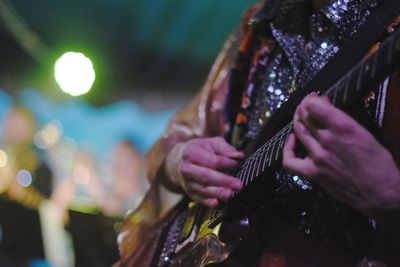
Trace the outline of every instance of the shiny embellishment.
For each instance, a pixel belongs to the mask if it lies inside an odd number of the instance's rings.
[[[240,131],[241,140],[251,140],[255,138],[263,125],[271,116],[289,97],[297,88],[301,88],[311,80],[339,50],[342,45],[354,34],[359,26],[363,24],[373,9],[380,1],[376,0],[331,0],[323,10],[315,13],[309,4],[310,0],[283,0],[281,11],[282,16],[272,23],[258,26],[264,28],[256,42],[256,52],[250,59],[253,64],[248,74],[248,82],[245,86],[242,102],[242,110],[237,117],[243,118],[239,120],[233,129],[241,129],[231,134],[236,138]],[[273,177],[273,195],[270,203],[271,209],[287,223],[305,235],[352,252],[362,250],[368,246],[373,228],[369,218],[355,211],[334,198],[319,186],[302,177],[290,174],[282,170],[278,170]],[[246,145],[243,141],[242,148]]]
[[[355,33],[358,27],[365,22],[366,18],[370,15],[371,11],[382,1],[380,0],[334,0],[329,4],[327,5],[325,9],[321,10],[326,14],[326,17],[332,21],[338,29],[343,38],[348,38]]]

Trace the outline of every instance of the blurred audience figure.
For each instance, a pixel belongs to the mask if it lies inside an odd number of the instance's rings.
[[[108,214],[118,214],[125,216],[130,211],[134,210],[140,203],[149,187],[148,181],[145,176],[145,163],[143,155],[137,150],[135,145],[130,140],[124,140],[117,144],[112,152],[110,161],[114,184],[113,190],[110,192],[111,196],[110,201],[103,203],[104,212]]]
[[[0,168],[1,177],[0,184],[0,192],[3,192],[3,196],[29,207],[37,208],[41,200],[49,197],[51,189],[51,173],[45,164],[41,160],[33,143],[34,136],[37,128],[34,116],[29,110],[19,107],[14,107],[7,113],[1,137],[2,161],[2,168]]]
[[[43,235],[44,230],[41,224],[40,207],[50,195],[52,185],[51,184],[52,176],[50,171],[40,158],[38,151],[34,145],[34,138],[37,128],[36,122],[32,113],[27,109],[20,107],[12,107],[6,114],[4,122],[1,129],[0,142],[0,202],[1,206],[0,215],[0,228],[1,232],[0,245],[0,266],[28,266],[33,262],[42,262],[46,265]]]

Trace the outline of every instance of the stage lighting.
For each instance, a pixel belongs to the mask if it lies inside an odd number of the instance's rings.
[[[91,60],[83,54],[78,52],[66,52],[56,61],[54,69],[55,69],[55,78],[61,89],[65,92],[73,96],[78,96],[87,93],[91,88],[94,82],[95,78],[95,72]]]

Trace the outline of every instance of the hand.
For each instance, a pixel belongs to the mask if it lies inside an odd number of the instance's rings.
[[[174,173],[176,181],[191,199],[206,206],[213,207],[217,206],[220,200],[226,200],[230,198],[234,191],[238,191],[242,189],[242,182],[235,177],[225,173],[237,166],[238,162],[244,155],[242,152],[238,151],[221,137],[214,137],[212,138],[199,138],[193,139],[173,149],[167,158],[167,173]],[[173,163],[169,163],[168,158],[174,158]],[[181,150],[181,152],[174,153],[173,150]],[[174,169],[177,171],[168,171],[168,169]]]
[[[294,116],[294,125],[295,133],[290,136],[283,150],[283,166],[288,170],[306,177],[324,187],[327,191],[361,211],[371,214],[384,209],[400,209],[400,173],[390,153],[365,129],[349,116],[332,105],[326,97],[320,97],[315,94],[310,94],[299,105]],[[307,149],[308,156],[304,158],[296,157],[295,150],[297,140]]]

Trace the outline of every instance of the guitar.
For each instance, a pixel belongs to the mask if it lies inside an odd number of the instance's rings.
[[[298,98],[293,100],[289,99],[270,119],[257,138],[249,147],[246,158],[233,174],[244,183],[244,190],[239,193],[234,193],[234,197],[223,207],[212,209],[191,202],[174,219],[160,244],[158,253],[153,260],[153,266],[162,267],[192,266],[199,267],[221,263],[222,266],[231,266],[229,260],[234,259],[236,266],[240,266],[240,259],[244,254],[246,258],[242,265],[252,266],[251,259],[255,259],[259,252],[246,249],[247,242],[252,243],[253,248],[261,247],[254,244],[257,240],[257,219],[253,212],[262,208],[262,204],[257,199],[257,182],[269,182],[260,178],[272,173],[280,166],[283,147],[293,129],[293,123],[292,118],[296,107],[302,100]],[[334,105],[344,110],[349,110],[349,105],[360,101],[367,91],[378,86],[387,76],[395,70],[400,60],[400,32],[396,31],[384,42],[376,52],[363,61],[359,63],[333,85],[329,88],[318,92],[321,95],[327,96]],[[363,120],[359,122],[368,128]],[[260,196],[268,194],[262,191]]]

